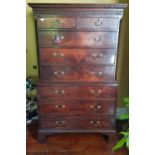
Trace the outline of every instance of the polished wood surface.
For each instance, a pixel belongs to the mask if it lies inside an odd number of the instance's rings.
[[[84,17],[86,18],[79,17],[78,19],[77,17],[77,28],[88,28],[93,29],[91,28],[98,29],[117,29],[119,24],[119,19],[115,17],[116,18],[102,18],[98,17],[94,18],[88,18]]]
[[[96,17],[94,18],[87,17],[83,18],[81,17],[75,18],[59,18],[61,17],[54,18],[50,18],[45,16],[45,18],[38,18],[37,23],[37,25],[39,29],[52,28],[60,29],[63,28],[75,28],[82,29],[80,28],[101,29],[118,29],[119,23],[119,19],[117,17],[105,18]]]
[[[123,11],[126,6],[125,4],[76,4],[35,4],[31,3],[30,5],[33,9],[36,26],[39,64],[39,69],[40,81],[37,87],[37,92],[39,105],[40,127],[38,134],[38,138],[39,142],[44,142],[46,137],[54,133],[96,133],[107,134],[115,133],[115,115],[117,95],[116,73],[117,57],[117,51],[119,39],[119,33],[120,21],[123,15]]]
[[[105,31],[95,32],[89,31],[91,32],[71,31],[66,31],[68,30],[63,31],[61,30],[57,31],[53,30],[51,31],[45,30],[47,31],[39,31],[38,33],[38,37],[39,47],[70,47],[74,48],[78,46],[80,47],[95,48],[115,48],[117,47],[117,43],[118,31]]]
[[[72,86],[60,85],[58,86],[38,86],[38,97],[46,97],[61,98],[65,99],[72,98],[76,98],[93,99],[112,98],[116,98],[117,94],[117,90],[116,86],[103,85],[95,86]]]
[[[114,115],[114,112],[116,101],[115,99],[110,99],[98,100],[92,101],[94,100],[79,100],[71,99],[73,100],[65,99],[55,99],[55,100],[48,98],[49,99],[45,98],[47,99],[40,99],[39,101],[39,105],[40,115],[52,115],[50,114],[56,115],[54,114],[60,115],[64,114],[69,113],[73,115],[73,114],[80,115],[84,115],[85,113],[90,114],[95,114],[110,115]]]
[[[48,48],[40,48],[39,51],[40,59],[40,63],[41,65],[48,64],[62,64],[73,65],[86,64],[95,64],[93,65],[100,64],[113,64],[115,63],[115,59],[116,51],[115,49],[64,49],[58,48],[60,49]]]
[[[93,130],[101,129],[108,130],[114,130],[114,117],[112,116],[94,115],[83,115],[81,118],[81,115],[77,116],[74,113],[74,116],[70,115],[64,115],[58,116],[60,115],[53,116],[41,116],[40,119],[40,127],[44,129],[49,129],[49,127],[52,131],[52,129],[57,130],[61,129],[66,130],[64,129],[73,130],[79,130],[88,129],[93,131],[91,132],[95,132]]]
[[[125,149],[124,148],[116,152],[112,152],[112,146],[113,148],[115,142],[117,141],[118,137],[114,135],[111,135],[111,138],[107,144],[106,140],[99,134],[57,134],[50,136],[48,136],[46,140],[46,144],[39,144],[37,140],[38,123],[36,122],[31,125],[27,126],[27,153],[25,154],[30,155],[128,155],[128,151]]]
[[[32,7],[34,11],[44,11],[52,9],[63,9],[61,8],[65,9],[67,8],[74,9],[76,8],[81,9],[85,9],[87,8],[92,9],[90,8],[95,9],[95,8],[98,9],[105,9],[107,11],[106,9],[113,9],[113,10],[115,14],[115,8],[117,12],[118,11],[122,13],[122,9],[125,9],[127,6],[127,4],[123,3],[118,3],[120,4],[114,3],[29,3],[29,7],[30,6]]]
[[[38,18],[37,23],[38,28],[75,28],[76,26],[76,22],[75,18]]]
[[[78,81],[83,82],[92,81],[90,82],[96,81],[100,81],[104,82],[109,81],[114,81],[115,77],[115,66],[113,65],[108,65],[104,66],[100,65],[99,66],[95,65],[79,65],[75,66],[61,65],[41,65],[40,68],[40,78],[42,81],[57,82],[59,81],[64,82],[70,81],[74,82]]]

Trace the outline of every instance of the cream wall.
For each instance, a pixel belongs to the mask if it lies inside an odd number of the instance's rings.
[[[128,96],[128,9],[126,9],[125,12],[123,21],[120,34],[120,38],[119,55],[119,65],[117,73],[117,78],[120,84],[119,89],[119,103],[120,103],[123,97]],[[32,10],[27,4],[26,9],[26,50],[27,54],[26,63],[26,76],[36,76],[38,75],[38,71],[37,69],[33,69],[33,65],[38,65],[37,62],[37,54],[35,32],[34,24],[34,20],[32,12]],[[71,0],[28,0],[25,2],[30,3],[28,2],[37,3],[81,3],[115,3],[119,2],[128,3],[128,0],[77,0],[76,2]]]

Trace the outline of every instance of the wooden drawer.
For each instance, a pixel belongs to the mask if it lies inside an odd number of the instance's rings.
[[[54,28],[58,29],[59,28],[75,28],[76,26],[76,22],[75,18],[64,18],[66,17],[62,18],[56,18],[52,17],[54,18],[38,18],[37,20],[37,24],[38,28]]]
[[[79,64],[79,65],[70,66],[58,65],[44,65],[40,66],[40,79],[43,81],[54,81],[59,82],[57,81],[66,82],[75,82],[80,81],[84,82],[91,81],[98,81],[107,82],[114,81],[115,79],[115,67],[114,65],[104,66],[100,66],[102,65],[97,66],[93,65],[93,66],[88,65],[84,65],[84,66]]]
[[[114,111],[116,103],[116,99],[112,99],[96,100],[67,100],[57,99],[53,100],[53,99],[48,98],[46,99],[39,99],[39,110],[41,115],[51,115],[55,114],[59,115],[64,114],[71,114],[73,115],[78,114],[83,115],[87,113],[95,114],[99,114],[99,113],[103,115],[114,115]]]
[[[115,49],[64,49],[46,48],[41,48],[39,49],[40,59],[40,63],[43,64],[70,64],[70,65],[82,63],[85,64],[113,64],[115,63],[116,51]]]
[[[82,117],[80,116],[55,116],[45,117],[41,117],[40,122],[40,127],[43,128],[63,129],[96,129],[114,129],[114,124],[115,121],[113,116],[93,115],[83,115]]]
[[[87,18],[77,18],[77,28],[90,28],[99,29],[97,28],[104,29],[117,29],[119,25],[119,19],[117,18],[107,18],[109,17],[103,18],[96,18],[98,17],[94,18],[89,18],[85,17]]]
[[[70,31],[64,31],[60,30],[62,31],[39,31],[38,38],[39,46],[42,47],[80,47],[91,47],[102,48],[104,47],[107,48],[109,47],[114,48],[112,47],[116,48],[117,42],[117,36],[118,32],[117,31],[93,32],[84,32],[78,31],[80,32],[74,31],[76,32]]]
[[[99,85],[96,84],[95,86],[79,86],[73,85],[75,86],[64,84],[57,84],[52,86],[48,86],[51,84],[45,84],[38,86],[37,90],[39,99],[41,97],[45,98],[47,97],[51,97],[60,99],[61,98],[65,99],[78,98],[82,99],[83,98],[88,99],[105,98],[116,98],[117,92],[117,90],[116,85],[109,84]]]

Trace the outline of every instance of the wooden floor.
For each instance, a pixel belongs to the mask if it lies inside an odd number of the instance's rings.
[[[44,144],[39,144],[37,141],[37,129],[38,127],[37,122],[33,124],[28,126],[27,127],[27,155],[126,155],[129,153],[124,149],[123,149],[114,153],[111,151],[114,144],[116,140],[116,136],[115,136],[109,140],[108,144],[100,134],[65,134],[49,136],[47,139],[47,142]]]

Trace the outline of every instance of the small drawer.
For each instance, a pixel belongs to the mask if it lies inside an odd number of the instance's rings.
[[[76,26],[76,22],[74,18],[53,18],[55,17],[51,18],[46,18],[46,17],[44,18],[38,18],[37,20],[37,24],[38,28],[43,28],[41,29],[46,28],[53,28],[57,29],[62,28],[75,28]]]
[[[80,82],[78,81],[84,82],[88,82],[86,81],[93,82],[91,81],[95,82],[99,81],[106,82],[114,81],[115,79],[115,66],[113,65],[104,66],[98,65],[100,66],[92,65],[81,65],[80,64],[73,66],[55,65],[41,65],[40,68],[40,78],[42,81],[55,82],[69,82]]]
[[[105,18],[100,18],[100,17],[98,18],[78,18],[77,21],[77,28],[86,28],[90,29],[88,28],[97,29],[118,29],[119,25],[119,18],[107,18],[109,17]]]
[[[45,117],[41,117],[40,122],[40,127],[43,128],[63,129],[96,129],[114,129],[115,121],[113,116],[109,116],[95,115],[94,116],[90,115],[83,115],[82,117],[80,116],[55,116]]]
[[[46,99],[39,99],[39,104],[40,114],[43,115],[51,115],[56,114],[58,115],[67,114],[65,113],[70,114],[76,115],[74,114],[81,115],[82,115],[86,113],[95,114],[110,115],[114,115],[114,111],[116,103],[116,99],[112,99],[96,100],[72,100],[52,99],[48,98]]]
[[[41,48],[39,49],[39,53],[40,63],[43,64],[67,64],[72,65],[81,63],[86,64],[113,64],[115,63],[116,51],[115,49],[66,49],[58,48],[60,49],[48,48]]]
[[[63,85],[54,86],[50,86],[43,84],[43,86],[38,86],[37,89],[37,94],[39,98],[45,98],[49,97],[56,98],[66,98],[70,96],[72,97],[76,97],[77,95],[78,90],[77,87],[73,86],[74,87],[69,86],[71,87]]]
[[[38,33],[38,37],[39,47],[71,47],[76,48],[77,46],[80,47],[89,48],[87,47],[102,48],[116,48],[117,43],[118,31],[114,31],[88,32],[84,32],[78,31],[80,32],[74,31],[76,32],[70,31],[65,31],[59,30],[61,31],[41,31]]]
[[[48,84],[41,84],[43,85],[38,86],[37,90],[38,94],[38,97],[41,98],[49,97],[61,99],[60,98],[66,99],[70,99],[74,98],[74,99],[78,98],[82,99],[94,99],[111,98],[116,98],[117,96],[117,85],[109,84],[100,84],[93,86],[72,86],[65,84],[57,84],[52,86],[48,86]]]

